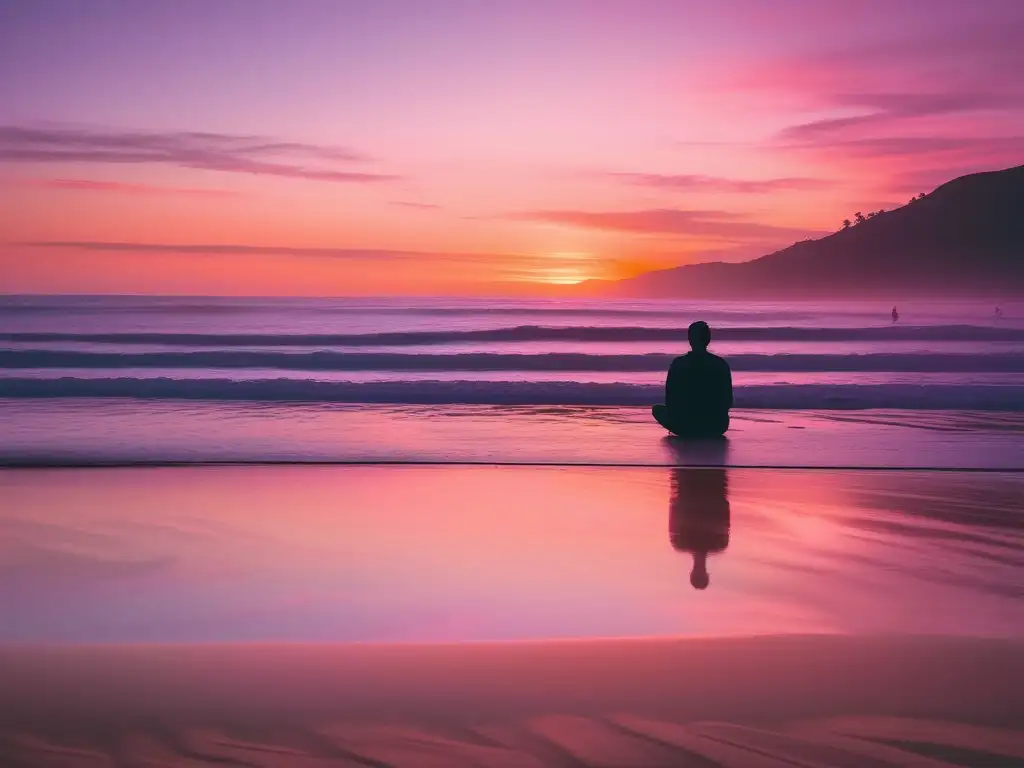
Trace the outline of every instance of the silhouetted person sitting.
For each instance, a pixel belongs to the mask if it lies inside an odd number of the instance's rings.
[[[692,351],[672,361],[667,375],[665,404],[652,407],[654,418],[666,429],[681,437],[715,437],[723,435],[729,427],[729,410],[733,404],[731,372],[725,360],[707,351],[711,338],[710,328],[705,322],[699,321],[689,325],[688,336]]]
[[[672,469],[669,524],[670,541],[675,551],[692,553],[693,563],[689,581],[695,589],[703,590],[709,586],[710,578],[707,569],[707,558],[709,554],[725,551],[729,544],[731,511],[728,496],[727,470],[723,468],[676,468]]]

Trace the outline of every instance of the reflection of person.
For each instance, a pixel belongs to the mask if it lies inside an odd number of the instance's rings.
[[[666,380],[665,403],[653,406],[652,412],[658,423],[678,436],[689,437],[722,436],[729,428],[729,411],[733,404],[733,389],[730,369],[726,361],[708,351],[712,333],[706,322],[699,321],[689,325],[688,336],[692,351],[672,361]]]
[[[730,532],[730,505],[728,497],[728,484],[727,469],[723,467],[678,467],[672,469],[669,526],[670,542],[675,550],[692,554],[694,560],[689,582],[696,589],[704,590],[711,580],[707,570],[707,558],[709,554],[721,552],[728,547]]]

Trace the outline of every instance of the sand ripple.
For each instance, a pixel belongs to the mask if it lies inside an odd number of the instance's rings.
[[[611,713],[602,717],[546,716],[469,728],[425,723],[293,723],[268,726],[244,726],[135,724],[114,730],[69,729],[10,732],[0,734],[0,761],[11,768],[128,767],[254,766],[260,768],[326,768],[330,766],[355,766],[435,768],[490,766],[498,768],[676,766],[777,768],[864,768],[888,766],[923,768],[970,765],[1005,766],[1024,764],[1024,732],[930,720],[866,717],[794,722],[771,728],[755,728],[727,722],[676,722],[625,713]]]

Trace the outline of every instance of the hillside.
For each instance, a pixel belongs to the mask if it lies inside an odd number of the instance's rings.
[[[631,279],[612,282],[591,281],[580,286],[583,294],[622,297],[738,298],[794,298],[855,297],[902,298],[914,295],[979,296],[1024,296],[1024,165],[1008,169],[964,176],[944,184],[925,197],[822,238],[798,243],[761,258],[741,263],[703,263],[647,273]]]

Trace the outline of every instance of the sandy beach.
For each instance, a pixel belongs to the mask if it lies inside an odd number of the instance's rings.
[[[376,765],[643,766],[1011,765],[1024,758],[1024,619],[1021,604],[1024,479],[1014,473],[797,471],[706,468],[247,467],[3,470],[0,529],[0,764],[14,766]],[[693,572],[701,560],[711,583],[694,590]]]
[[[10,649],[0,652],[0,758],[9,766],[192,766],[217,764],[262,766],[862,766],[1013,765],[1024,759],[1024,660],[1020,641],[910,637],[790,637],[730,639],[445,645],[134,646]]]

